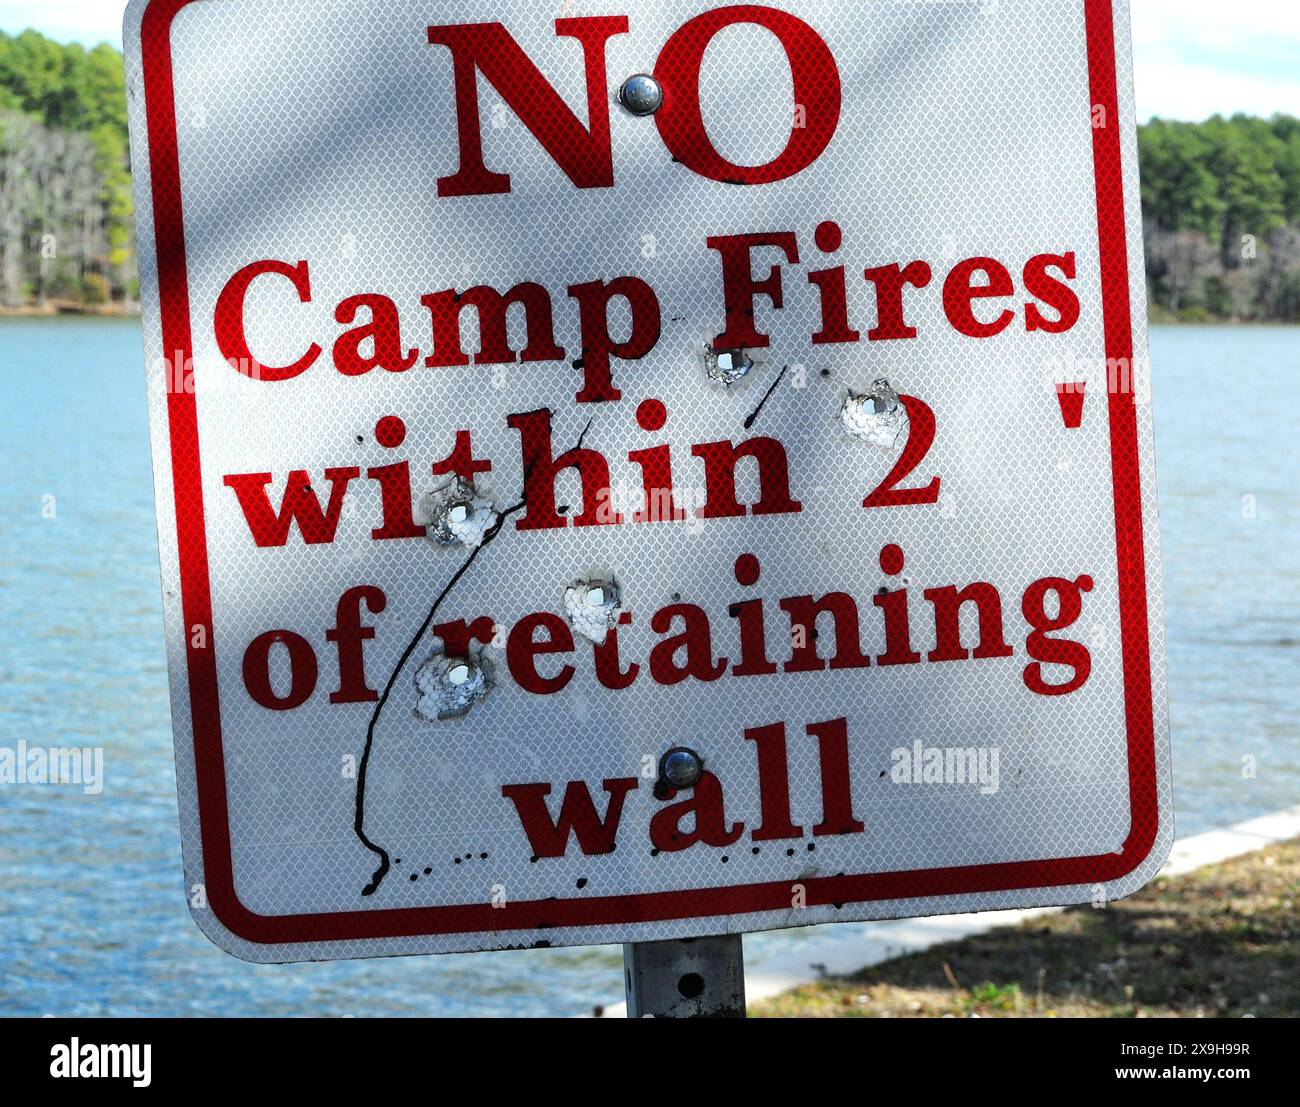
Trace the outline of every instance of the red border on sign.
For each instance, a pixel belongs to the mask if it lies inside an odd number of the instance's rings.
[[[560,927],[625,924],[789,909],[789,880],[720,888],[514,903],[496,909],[487,903],[275,916],[257,914],[243,905],[235,889],[214,649],[194,648],[194,635],[184,633],[206,894],[214,914],[232,934],[254,943],[272,944],[461,933],[492,933]],[[1108,389],[1129,774],[1130,830],[1120,852],[1091,856],[820,878],[802,881],[809,906],[1098,883],[1131,873],[1150,853],[1159,824],[1137,421],[1133,391]],[[144,12],[141,33],[163,347],[190,370],[192,346],[170,36],[176,13],[195,0],[154,0]],[[1111,0],[1084,0],[1091,101],[1080,108],[1101,109],[1108,124],[1092,130],[1106,358],[1132,363],[1130,292]],[[209,643],[214,640],[195,394],[190,387],[169,389],[167,407],[184,628],[204,626]]]

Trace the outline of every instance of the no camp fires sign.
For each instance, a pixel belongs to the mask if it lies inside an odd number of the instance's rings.
[[[714,3],[505,0],[136,0],[126,18],[149,386],[186,885],[197,924],[226,951],[269,961],[637,940],[1116,897],[1155,874],[1171,842],[1161,611],[1127,7],[1107,0]]]

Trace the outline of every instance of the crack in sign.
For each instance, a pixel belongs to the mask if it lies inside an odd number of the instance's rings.
[[[371,715],[367,728],[364,750],[358,767],[353,829],[358,840],[379,859],[379,863],[361,892],[364,897],[376,893],[391,868],[390,852],[367,836],[364,828],[366,783],[370,757],[373,750],[377,724],[401,673],[430,627],[442,605],[479,557],[500,535],[510,517],[526,508],[526,501],[521,501],[497,513],[494,523],[482,534],[482,540],[470,549],[466,558],[449,580],[432,604],[424,620],[403,651],[387,681]],[[538,458],[535,453],[524,467],[522,483],[525,487]],[[578,440],[580,446],[594,420],[589,419]]]

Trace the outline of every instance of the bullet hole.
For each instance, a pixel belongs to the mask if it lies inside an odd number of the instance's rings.
[[[582,889],[586,887],[588,883],[588,878],[579,878],[576,882],[576,886],[578,889]]]
[[[829,378],[831,374],[831,370],[828,368],[824,368],[820,370],[820,376],[824,378]]]
[[[415,672],[415,684],[418,696],[415,708],[416,715],[428,722],[441,722],[464,717],[474,705],[485,699],[492,687],[493,664],[480,650],[474,658],[449,657],[436,653]]]
[[[428,876],[432,874],[432,867],[425,867],[423,871],[424,875]]]
[[[659,856],[661,851],[657,848],[652,848],[650,851],[650,856],[655,857]]]
[[[532,855],[530,858],[530,863],[534,864],[538,862],[540,856],[536,855]]]
[[[486,852],[482,852],[480,855],[480,859],[485,860],[488,858],[489,854]]]
[[[461,864],[461,858],[457,856],[453,858],[453,863],[457,865]]]
[[[793,857],[795,850],[792,848],[788,848],[786,851],[786,857]]]
[[[419,875],[415,873],[410,874],[409,879],[412,883],[419,879]]]
[[[723,864],[727,864],[730,858],[726,855],[722,855],[720,859]]]
[[[705,981],[699,973],[687,973],[680,978],[677,985],[679,993],[686,999],[697,999],[705,990]]]
[[[426,539],[430,544],[444,548],[456,546],[477,550],[498,521],[499,513],[491,500],[480,494],[472,483],[459,476],[455,475],[421,497],[415,506],[414,521],[426,528]]]
[[[728,387],[738,382],[747,376],[754,366],[754,362],[743,349],[717,349],[710,345],[705,347],[705,363],[706,375],[712,380],[719,382]]]
[[[807,852],[813,852],[816,848],[815,844],[810,842],[806,847]]]
[[[621,612],[621,588],[613,576],[591,576],[574,582],[566,588],[563,599],[565,609],[570,623],[578,634],[596,644],[603,644],[607,638],[609,630],[616,626]]]
[[[365,440],[363,435],[359,434],[355,436],[355,442],[358,444],[363,444]]]
[[[891,450],[908,425],[907,410],[887,379],[879,378],[866,393],[858,394],[849,389],[841,409],[841,423],[847,433],[872,445]]]
[[[759,855],[761,851],[760,847],[754,846],[751,850],[751,854],[755,856]]]

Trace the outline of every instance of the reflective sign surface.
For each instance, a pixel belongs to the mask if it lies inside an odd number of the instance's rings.
[[[188,900],[203,931],[238,957],[271,961],[635,940],[1024,905],[1097,902],[1133,891],[1158,871],[1172,833],[1142,259],[1126,4],[1106,0],[742,5],[491,2],[156,0],[131,4],[127,33],[147,357]]]

